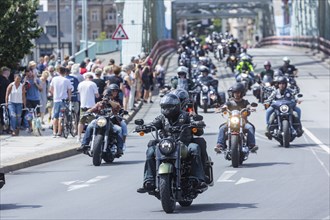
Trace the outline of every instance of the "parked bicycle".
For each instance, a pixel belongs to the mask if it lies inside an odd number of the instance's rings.
[[[9,113],[8,108],[7,108],[5,103],[1,104],[1,105],[3,117],[3,123],[1,127],[1,130],[0,135],[3,131],[4,132],[10,133],[10,124]]]
[[[64,107],[61,108],[61,115],[62,119],[61,123],[62,129],[62,134],[64,138],[66,138],[71,134],[73,138],[74,137],[76,136],[77,132],[78,120],[78,116],[76,112],[74,111],[74,107],[72,102],[65,99],[62,99],[63,104],[64,102]]]
[[[37,109],[41,107],[42,107],[42,105],[38,105],[34,108],[24,108],[23,110],[27,111],[26,115],[24,116],[26,120],[28,120],[32,126],[32,133],[36,136],[40,136],[42,135],[41,131],[43,130],[41,122],[40,114],[38,114]]]

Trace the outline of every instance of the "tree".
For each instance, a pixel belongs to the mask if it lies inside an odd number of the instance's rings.
[[[38,38],[44,30],[38,24],[36,11],[39,5],[39,0],[1,0],[0,15],[0,66],[7,66],[11,68],[15,68],[20,60],[27,54],[31,53],[31,49],[34,45],[31,40]]]

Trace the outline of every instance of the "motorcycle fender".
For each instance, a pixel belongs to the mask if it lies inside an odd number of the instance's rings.
[[[169,163],[161,163],[158,169],[158,174],[168,174],[173,172],[173,165]]]

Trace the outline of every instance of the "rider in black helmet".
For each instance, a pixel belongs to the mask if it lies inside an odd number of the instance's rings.
[[[232,98],[229,99],[222,107],[222,109],[229,109],[230,111],[235,110],[241,110],[241,109],[249,107],[250,105],[249,101],[242,98],[245,94],[245,90],[244,85],[240,83],[236,83],[236,84],[228,90],[232,93]],[[254,153],[258,150],[258,146],[256,146],[255,137],[255,129],[253,124],[248,121],[246,116],[245,121],[246,119],[245,128],[243,129],[247,130],[247,144],[251,152]],[[226,123],[225,123],[220,126],[218,135],[217,144],[215,148],[213,149],[218,153],[219,153],[227,147],[225,141],[225,133],[228,128]]]
[[[169,133],[169,128],[172,126],[181,126],[185,124],[190,124],[191,120],[188,113],[181,110],[181,106],[180,99],[174,94],[169,93],[162,98],[160,102],[161,111],[161,115],[157,116],[149,125],[155,126],[160,132],[162,137],[167,137]],[[157,143],[154,139],[148,142],[148,148],[146,154],[146,159],[144,171],[144,180],[143,187],[138,189],[137,192],[142,193],[153,191],[155,188],[156,166],[155,154],[155,150]],[[192,175],[199,179],[199,188],[204,188],[208,186],[205,182],[205,175],[204,170],[202,166],[201,153],[200,147],[195,143],[192,142],[193,136],[191,132],[187,130],[187,134],[184,135],[185,139],[185,143],[188,147],[189,152],[193,155],[192,160]]]

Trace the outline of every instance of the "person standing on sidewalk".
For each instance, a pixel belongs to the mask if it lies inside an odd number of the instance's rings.
[[[15,74],[14,78],[14,82],[10,83],[8,87],[7,86],[6,97],[6,104],[9,110],[10,120],[10,124],[12,132],[12,136],[15,136],[19,134],[19,129],[21,122],[21,117],[22,113],[23,105],[26,106],[25,89],[21,82],[21,77],[19,74]]]
[[[53,102],[54,100],[53,108],[52,113],[53,111],[53,118],[52,116],[53,122],[53,137],[56,138],[57,136],[61,136],[62,131],[60,115],[60,111],[61,107],[65,107],[63,105],[62,99],[66,99],[71,100],[71,84],[69,79],[65,78],[65,76],[67,71],[65,67],[61,67],[59,68],[60,72],[60,76],[54,77],[51,82],[50,87],[50,91],[53,95]]]
[[[78,92],[80,95],[81,106],[80,107],[80,118],[78,127],[78,131],[77,142],[81,141],[82,130],[83,131],[85,123],[90,123],[92,119],[84,115],[84,113],[95,105],[95,97],[98,98],[99,96],[97,85],[93,82],[93,77],[92,73],[88,73],[90,72],[84,74],[85,80],[78,85]]]
[[[6,103],[6,101],[5,99],[7,87],[9,86],[10,82],[8,78],[10,71],[10,69],[4,66],[5,67],[1,67],[0,72],[0,104]],[[0,134],[1,134],[4,122],[3,121],[3,111],[1,107],[0,110]]]

